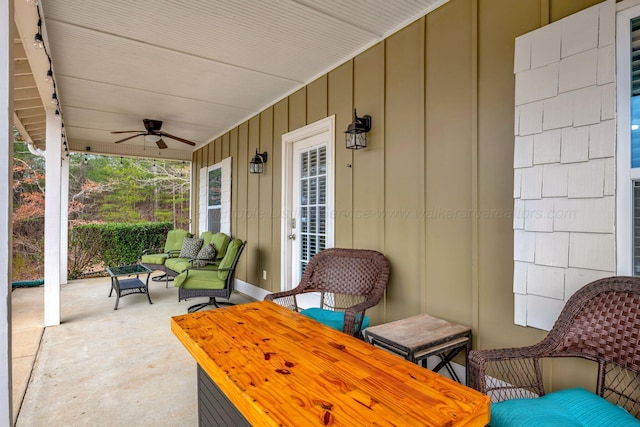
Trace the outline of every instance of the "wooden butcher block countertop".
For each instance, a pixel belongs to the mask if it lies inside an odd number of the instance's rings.
[[[489,397],[371,345],[269,301],[263,301],[173,317],[171,321],[172,331],[202,368],[251,424],[255,426],[366,426],[483,426],[489,423]]]

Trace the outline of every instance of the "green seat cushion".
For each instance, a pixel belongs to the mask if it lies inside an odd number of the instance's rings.
[[[224,258],[220,261],[218,275],[219,279],[223,281],[225,280],[230,272],[229,270],[232,266],[236,256],[239,250],[243,243],[241,239],[234,239],[228,244]],[[228,270],[222,270],[226,268]]]
[[[216,257],[218,260],[222,260],[226,253],[229,244],[231,240],[229,236],[222,232],[218,232],[213,235],[209,243],[213,244],[216,250]]]
[[[490,426],[495,427],[522,427],[537,426],[553,427],[640,426],[640,421],[635,418],[622,408],[611,403],[599,396],[582,388],[575,388],[553,392],[538,398],[516,399],[491,404],[491,417]]]
[[[169,231],[167,235],[167,239],[165,243],[164,251],[165,253],[172,250],[180,250],[182,246],[184,238],[191,237],[191,233],[185,230],[181,229],[175,229]]]
[[[174,286],[186,289],[225,289],[225,280],[220,280],[218,277],[217,271],[213,270],[195,270],[193,269],[188,271],[188,276],[187,271],[180,273],[174,280]]]
[[[166,253],[164,254],[152,254],[142,255],[141,259],[141,263],[144,264],[150,264],[163,265],[167,259],[168,255]]]
[[[180,273],[186,269],[192,266],[190,258],[168,258],[165,263],[165,267],[178,273]]]
[[[336,330],[343,331],[344,327],[344,312],[328,310],[319,308],[311,308],[300,311],[300,313]],[[362,324],[362,330],[368,327],[370,323],[369,317],[365,315]]]

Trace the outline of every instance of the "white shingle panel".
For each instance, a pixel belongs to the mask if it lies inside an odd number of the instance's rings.
[[[548,331],[550,330],[558,317],[564,305],[564,301],[556,299],[549,298],[532,295],[527,295],[527,307],[526,311],[527,315],[527,326],[529,326]]]
[[[521,199],[540,199],[542,196],[542,173],[543,169],[541,165],[522,169],[521,188]]]
[[[514,230],[514,260],[519,261],[533,263],[535,256],[535,233],[528,232],[520,230]]]
[[[525,201],[520,199],[515,199],[514,202],[513,229],[524,229],[525,223],[525,216],[526,212],[525,210],[526,206],[525,205]]]
[[[553,267],[557,267],[568,268],[569,241],[569,233],[563,232],[554,232],[552,233],[536,233],[535,254],[535,264]]]
[[[597,81],[597,85],[602,85],[614,82],[615,78],[615,50],[613,44],[598,49]]]
[[[521,326],[527,326],[527,295],[514,294],[514,324]]]
[[[574,293],[585,285],[595,280],[612,276],[614,273],[610,271],[604,271],[573,268],[568,268],[565,273],[565,294],[564,299],[566,300],[571,297]]]
[[[554,199],[527,200],[525,201],[524,228],[527,231],[553,232],[554,228]]]
[[[601,159],[579,163],[575,163],[568,165],[569,169],[568,176],[568,198],[581,198],[604,197],[604,176],[605,162]]]
[[[520,122],[520,108],[516,106],[514,114],[514,135],[519,135],[520,131],[519,120]]]
[[[570,233],[570,242],[569,263],[570,267],[609,271],[615,271],[615,243],[614,234],[580,233]]]
[[[610,197],[587,199],[556,199],[554,206],[554,231],[582,232],[589,233],[614,233],[615,207],[615,197],[609,196]]]
[[[589,155],[590,159],[608,157],[613,157],[615,154],[616,124],[615,120],[606,120],[598,124],[590,126],[590,132]]]
[[[514,64],[514,73],[518,73],[522,71],[527,70],[531,68],[531,34],[526,34],[515,39]]]
[[[602,99],[601,104],[601,120],[615,119],[616,103],[616,94],[615,83],[612,83],[601,86]]]
[[[583,162],[588,160],[589,152],[589,126],[583,127],[571,127],[562,129],[561,150],[561,162],[564,163]]]
[[[516,168],[515,170],[514,168],[514,190],[513,195],[514,199],[520,198],[521,182],[521,169]]]
[[[574,126],[581,126],[599,123],[601,119],[601,109],[602,93],[600,87],[593,85],[574,91]]]
[[[543,130],[560,128],[573,125],[574,115],[574,92],[566,92],[554,97],[543,100]]]
[[[605,158],[604,189],[604,195],[613,196],[615,195],[616,183],[615,158]]]
[[[532,264],[521,262],[514,262],[513,292],[517,294],[527,294],[527,267]]]
[[[518,135],[523,136],[542,132],[543,106],[543,102],[539,101],[523,105],[519,108],[519,130]]]
[[[533,165],[533,147],[534,135],[524,136],[525,137],[516,136],[514,143],[514,168],[529,167]]]
[[[542,67],[560,61],[562,24],[559,21],[548,25],[530,33],[531,41],[531,69]]]
[[[559,66],[559,78],[558,83],[560,92],[565,92],[581,88],[595,85],[597,81],[597,49],[593,49],[562,59]]]
[[[538,164],[555,163],[560,162],[561,134],[562,133],[561,129],[552,129],[533,136],[533,163]]]
[[[561,56],[564,58],[598,47],[599,35],[599,21],[600,11],[598,6],[594,6],[569,16],[561,21],[562,27],[562,43]]]
[[[548,164],[543,166],[542,196],[543,198],[550,197],[566,197],[568,190],[568,171],[569,169],[567,165],[554,163],[555,164]]]
[[[558,268],[536,265],[530,265],[527,271],[527,294],[563,300],[564,294],[564,268]]]
[[[600,4],[599,17],[599,46],[602,47],[608,45],[614,44],[615,40],[615,24],[616,4],[615,0],[608,0]]]
[[[515,99],[516,105],[521,105],[555,96],[558,92],[558,72],[559,66],[557,62],[544,67],[528,70],[521,72],[516,75],[515,94]]]

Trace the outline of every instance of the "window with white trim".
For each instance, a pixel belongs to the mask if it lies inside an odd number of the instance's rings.
[[[214,165],[200,169],[199,202],[199,231],[222,232],[226,234],[231,235],[231,165],[231,156]]]
[[[640,6],[625,8],[625,1],[619,4],[617,20],[617,93],[618,127],[616,160],[617,172],[616,202],[617,206],[617,275],[640,275]]]

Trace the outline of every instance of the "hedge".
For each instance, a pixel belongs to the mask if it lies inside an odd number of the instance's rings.
[[[76,279],[90,273],[95,273],[95,268],[102,269],[108,266],[114,266],[132,264],[138,261],[143,251],[149,248],[163,247],[166,240],[167,232],[173,228],[172,222],[146,222],[142,223],[111,223],[78,225],[71,229],[69,239],[69,264],[68,275],[69,279]]]

